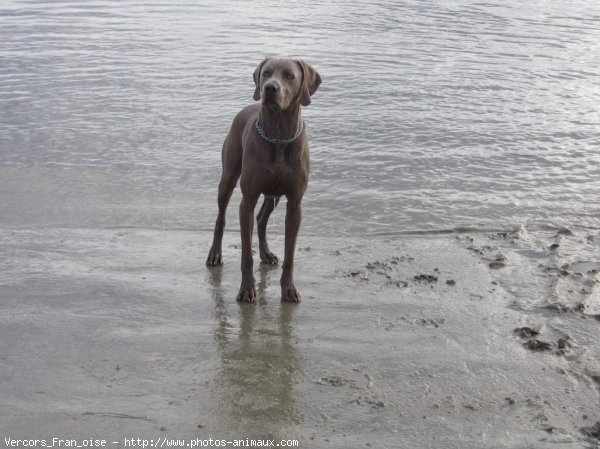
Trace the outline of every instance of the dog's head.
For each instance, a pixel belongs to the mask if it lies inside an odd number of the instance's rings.
[[[306,62],[302,61],[283,58],[267,58],[259,64],[254,73],[254,80],[256,87],[254,94],[254,101],[262,100],[263,105],[285,110],[298,101],[304,107],[311,103],[311,96],[315,93],[322,81],[318,72]]]

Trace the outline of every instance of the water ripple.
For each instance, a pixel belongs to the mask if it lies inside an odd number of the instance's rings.
[[[68,1],[6,0],[0,7],[0,187],[7,195],[1,219],[14,225],[28,222],[100,225],[145,225],[155,219],[179,228],[199,225],[208,228],[213,221],[214,195],[220,167],[220,148],[234,113],[252,100],[252,71],[265,55],[283,54],[307,59],[318,67],[325,81],[305,115],[310,127],[312,178],[306,206],[312,219],[305,225],[320,232],[353,232],[451,228],[472,223],[512,226],[536,218],[568,220],[599,227],[598,211],[600,122],[600,73],[596,65],[600,57],[600,5],[590,0],[579,0],[565,4],[505,2],[409,2],[377,1],[283,2],[279,0],[175,3],[160,1]],[[132,211],[125,214],[119,204],[127,204]],[[48,201],[53,201],[56,212],[49,211]]]

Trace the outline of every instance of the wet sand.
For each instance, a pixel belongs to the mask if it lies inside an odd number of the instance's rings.
[[[510,306],[511,296],[497,279],[497,271],[452,236],[404,236],[400,238],[323,239],[300,236],[297,254],[296,283],[304,298],[299,305],[280,303],[278,267],[255,266],[260,301],[254,305],[235,303],[240,277],[237,233],[225,234],[223,268],[208,270],[203,262],[211,237],[210,233],[129,229],[99,230],[45,229],[3,231],[0,241],[0,398],[0,434],[14,438],[103,438],[113,441],[128,437],[299,439],[301,448],[398,447],[416,448],[547,447],[575,448],[596,447],[595,424],[600,418],[598,406],[600,374],[593,351],[575,335],[566,337],[539,317]],[[581,322],[587,330],[598,326],[593,317],[564,314],[552,320]],[[274,253],[282,254],[282,238],[274,235],[271,244]]]

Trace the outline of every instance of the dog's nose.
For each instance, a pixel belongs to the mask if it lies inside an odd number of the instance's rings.
[[[278,84],[276,83],[268,83],[264,85],[264,90],[266,94],[276,94],[279,92],[280,88]]]

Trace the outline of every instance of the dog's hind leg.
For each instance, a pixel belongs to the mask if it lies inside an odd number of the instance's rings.
[[[218,214],[215,225],[213,242],[206,261],[206,266],[215,266],[223,264],[222,257],[222,241],[225,223],[226,210],[234,189],[241,174],[241,167],[233,170],[224,167],[219,185],[218,196]]]
[[[258,214],[257,215],[257,227],[259,242],[259,248],[260,258],[263,263],[274,265],[278,263],[278,257],[269,250],[266,234],[266,229],[270,215],[277,205],[279,203],[280,197],[269,197],[265,196],[264,201]]]

